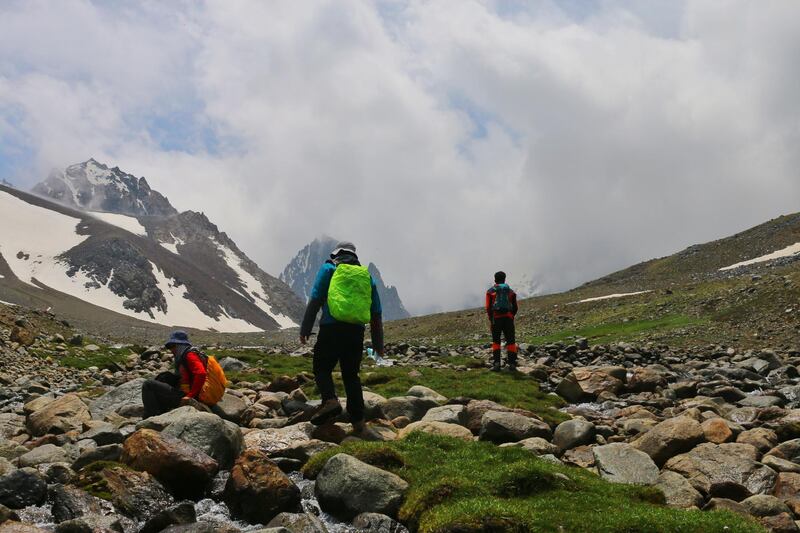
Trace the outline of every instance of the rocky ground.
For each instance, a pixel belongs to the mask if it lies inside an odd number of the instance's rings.
[[[117,364],[79,369],[62,366],[63,353],[89,358],[100,349],[67,332],[41,332],[33,318],[20,315],[0,333],[0,531],[376,531],[399,532],[409,527],[396,519],[409,484],[398,476],[344,454],[333,454],[315,480],[304,479],[299,471],[310,458],[354,440],[345,416],[334,424],[318,428],[306,421],[318,402],[307,398],[301,387],[312,377],[304,372],[271,380],[235,383],[212,413],[189,405],[158,417],[143,420],[140,396],[142,380],[170,368],[170,356],[156,348],[117,347],[130,353]],[[365,393],[370,422],[366,440],[393,441],[418,431],[523,448],[545,460],[591,471],[614,483],[650,485],[662,490],[667,504],[678,508],[723,509],[753,517],[772,531],[799,531],[800,499],[800,352],[743,351],[723,346],[673,350],[665,346],[618,344],[593,347],[581,339],[574,343],[522,347],[520,372],[539,379],[542,389],[564,398],[569,421],[548,423],[536,413],[477,398],[444,396],[420,383],[401,396],[386,398],[372,392]],[[387,358],[410,371],[434,365],[466,369],[440,361],[471,356],[488,363],[488,350],[478,346],[436,348],[403,344],[390,346]],[[247,364],[229,357],[222,365],[233,375]]]

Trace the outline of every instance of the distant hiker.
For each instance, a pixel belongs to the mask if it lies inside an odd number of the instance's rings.
[[[162,414],[184,404],[199,402],[208,406],[213,406],[220,400],[225,391],[226,379],[223,371],[214,357],[206,355],[191,345],[185,332],[175,330],[164,345],[173,353],[175,372],[163,372],[155,379],[146,380],[142,387],[142,397],[145,418]]]
[[[383,355],[382,309],[375,282],[366,267],[361,266],[354,245],[349,242],[339,242],[317,274],[300,330],[300,343],[305,344],[311,334],[318,311],[322,309],[318,338],[314,347],[313,368],[316,383],[322,399],[322,404],[311,419],[312,424],[321,425],[339,415],[343,411],[336,394],[332,373],[339,362],[347,399],[347,409],[355,433],[362,433],[365,429],[363,396],[359,374],[362,356],[365,324],[370,322],[373,347],[379,355]]]
[[[517,367],[517,346],[515,338],[515,328],[514,319],[518,310],[516,294],[505,282],[506,273],[499,271],[494,274],[495,284],[486,292],[486,309],[489,319],[492,338],[493,364],[491,371],[499,371],[501,367],[501,336],[505,337],[507,356],[507,365],[509,370],[515,371]]]

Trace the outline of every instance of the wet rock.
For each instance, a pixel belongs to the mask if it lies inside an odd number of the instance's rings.
[[[148,429],[143,429],[136,432],[125,441],[121,458],[121,462],[139,470],[148,472],[170,489],[172,493],[180,497],[197,497],[202,495],[205,486],[216,474],[219,467],[217,462],[202,451],[177,438]]]
[[[593,448],[595,463],[601,477],[611,482],[642,485],[651,485],[657,482],[659,474],[658,468],[650,457],[645,453],[625,443],[613,443]]]
[[[91,403],[90,410],[93,418],[101,420],[110,414],[119,412],[122,408],[132,408],[143,409],[141,394],[142,384],[146,381],[142,378],[136,378],[112,389]]]
[[[567,450],[582,445],[590,444],[595,442],[595,425],[588,421],[577,418],[565,421],[559,424],[553,434],[553,444],[562,450]]]
[[[285,512],[279,514],[267,524],[267,528],[262,532],[277,533],[328,533],[328,530],[322,521],[314,515],[309,513],[289,513]]]
[[[446,436],[456,438],[467,441],[473,441],[473,434],[465,427],[457,424],[434,421],[421,420],[423,421],[413,422],[399,431],[398,438],[405,438],[411,433],[415,431],[438,435]]]
[[[361,513],[353,520],[352,525],[356,528],[367,531],[378,533],[408,533],[408,529],[400,523],[385,515],[376,513]]]
[[[223,497],[233,514],[254,523],[268,523],[281,512],[296,510],[300,504],[300,491],[292,482],[264,452],[248,448],[236,461],[226,485]]]
[[[656,482],[655,487],[661,490],[664,494],[667,505],[672,507],[683,508],[700,507],[703,503],[703,497],[689,482],[686,478],[679,474],[668,470],[665,470],[660,473]]]
[[[549,426],[543,421],[511,412],[487,411],[482,417],[479,439],[500,444],[506,442],[514,442],[533,437],[552,438],[552,432]]]
[[[88,408],[78,395],[72,394],[67,394],[42,407],[28,416],[26,425],[31,435],[40,436],[50,433],[59,434],[82,429],[83,422],[90,420],[91,416]]]
[[[135,471],[124,465],[111,463],[96,463],[80,472],[75,484],[94,495],[100,496],[112,502],[117,510],[130,517],[140,521],[145,521],[160,511],[173,505],[174,501],[171,496],[159,482],[150,473]]]
[[[0,504],[12,509],[20,509],[32,505],[38,505],[44,502],[47,496],[47,485],[45,481],[35,470],[28,468],[24,468],[13,471],[5,476],[0,477]]]
[[[657,465],[661,466],[670,458],[676,455],[690,450],[704,440],[704,434],[700,423],[688,417],[677,417],[662,421],[632,443],[634,447],[648,454]]]
[[[157,513],[145,523],[138,533],[157,533],[171,526],[175,525],[194,524],[196,521],[196,514],[193,502],[182,502],[174,506],[163,510]]]
[[[54,486],[50,489],[48,498],[52,506],[52,514],[56,523],[59,523],[81,517],[87,514],[102,514],[105,501],[88,494],[82,490],[72,486],[59,484]]]
[[[181,407],[163,415],[146,419],[137,424],[137,429],[153,429],[167,435],[173,436],[201,450],[216,460],[221,468],[225,469],[230,467],[243,448],[243,439],[241,430],[238,426],[211,413],[200,412],[189,406]]]
[[[355,458],[345,454],[338,454],[329,459],[318,475],[315,486],[315,493],[322,509],[343,519],[350,519],[363,512],[373,512],[395,517],[408,487],[407,483],[398,476],[362,462]]]
[[[681,474],[701,493],[714,497],[728,498],[737,500],[756,494],[764,494],[771,491],[776,482],[776,472],[745,456],[736,454],[734,450],[724,445],[706,443],[698,446],[689,452],[672,458],[666,463],[664,468]]]

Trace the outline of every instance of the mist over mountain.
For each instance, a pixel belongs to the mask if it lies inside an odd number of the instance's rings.
[[[281,281],[290,286],[297,296],[307,302],[317,273],[321,265],[328,259],[338,240],[328,236],[320,236],[302,248],[286,266],[280,276]],[[376,283],[383,310],[383,319],[388,320],[393,320],[410,317],[410,315],[404,306],[396,287],[385,284],[378,267],[371,261],[368,265],[368,269]]]

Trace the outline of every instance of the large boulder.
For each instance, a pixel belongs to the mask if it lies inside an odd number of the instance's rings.
[[[226,420],[239,424],[241,421],[243,415],[248,408],[249,404],[242,399],[230,393],[226,392],[218,403],[212,407],[212,412],[213,412]]]
[[[77,394],[67,394],[45,405],[28,416],[26,425],[32,436],[41,436],[49,433],[60,434],[75,430],[82,430],[82,423],[91,419],[91,415],[87,406]]]
[[[142,378],[136,378],[112,389],[92,402],[90,408],[93,418],[98,419],[104,419],[108,414],[116,413],[123,408],[128,408],[128,410],[143,409],[141,394],[142,386],[145,380]]]
[[[421,420],[430,408],[438,407],[439,403],[429,398],[424,398],[413,396],[404,396],[402,397],[392,397],[381,403],[379,407],[386,418],[391,420],[403,416],[408,417],[412,422]]]
[[[172,497],[161,484],[149,473],[136,471],[122,464],[106,463],[95,463],[81,471],[75,480],[75,484],[92,494],[100,495],[113,503],[116,509],[125,515],[140,521],[146,521],[155,514],[173,505],[174,501]]]
[[[580,367],[572,370],[556,388],[556,393],[568,401],[575,403],[584,400],[595,400],[599,394],[604,393],[616,394],[623,388],[626,372],[624,368],[616,367]]]
[[[567,450],[582,445],[591,444],[595,442],[595,425],[587,420],[575,419],[565,421],[559,424],[553,434],[553,442],[560,450]]]
[[[676,455],[690,450],[703,441],[704,433],[700,423],[690,417],[677,417],[663,421],[652,428],[632,443],[634,447],[648,454],[658,466],[663,465],[667,460]]]
[[[481,429],[483,416],[489,411],[508,412],[530,417],[535,417],[535,413],[521,409],[510,408],[489,400],[470,400],[466,406],[466,418],[465,425],[475,435],[479,434]]]
[[[489,441],[499,444],[507,442],[515,442],[532,437],[552,438],[552,432],[549,426],[541,420],[511,412],[489,411],[483,415],[479,437],[482,440]]]
[[[601,477],[611,482],[642,485],[653,485],[658,481],[659,469],[649,456],[626,443],[612,443],[593,448],[593,452],[597,469]]]
[[[251,431],[244,436],[244,447],[247,449],[256,449],[261,451],[270,456],[281,454],[284,451],[295,447],[299,442],[311,440],[316,429],[314,425],[309,422],[304,422],[281,428],[273,428]]]
[[[409,485],[398,476],[367,464],[351,456],[344,454],[338,454],[329,459],[316,478],[315,493],[322,509],[343,519],[351,519],[362,512],[373,512],[395,517]]]
[[[773,470],[757,462],[731,445],[704,443],[687,453],[676,456],[667,461],[664,468],[678,473],[686,477],[695,489],[708,496],[739,500],[755,494],[765,494],[772,490],[777,476]]]
[[[78,454],[77,450],[74,446],[68,445],[70,448],[57,446],[54,444],[46,444],[34,448],[17,459],[19,467],[33,467],[41,464],[58,463],[70,463],[76,459]]]
[[[445,405],[438,407],[434,407],[427,412],[422,419],[422,421],[440,422],[454,424],[464,425],[466,422],[466,407],[463,405],[455,404],[453,405]]]
[[[423,421],[414,422],[399,431],[398,438],[404,438],[415,431],[456,438],[467,441],[473,441],[473,434],[465,427],[457,424],[433,421],[421,420]]]
[[[236,461],[226,485],[223,495],[224,500],[235,516],[241,517],[250,522],[267,524],[281,512],[294,511],[299,507],[301,499],[299,489],[264,452],[248,448]]]
[[[168,435],[173,436],[201,450],[216,460],[221,468],[225,469],[230,467],[243,448],[243,438],[241,430],[237,425],[223,419],[212,413],[200,412],[189,406],[185,406],[159,416],[146,419],[137,424],[137,429],[154,429]]]
[[[12,509],[20,509],[32,505],[38,505],[44,502],[47,496],[47,483],[36,471],[30,468],[22,468],[11,472],[0,478],[0,504]]]
[[[663,470],[659,475],[655,487],[661,490],[665,496],[665,500],[668,506],[679,508],[689,508],[702,506],[704,500],[702,495],[690,484],[688,480],[678,473],[667,470]]]
[[[179,497],[199,497],[203,492],[205,486],[219,470],[218,462],[202,451],[177,438],[148,429],[141,429],[130,436],[124,443],[121,461],[135,469],[145,471],[153,475]]]
[[[82,490],[72,486],[59,484],[53,486],[49,491],[48,499],[52,505],[52,515],[56,523],[59,523],[81,517],[88,514],[102,514],[104,506],[104,501]]]

